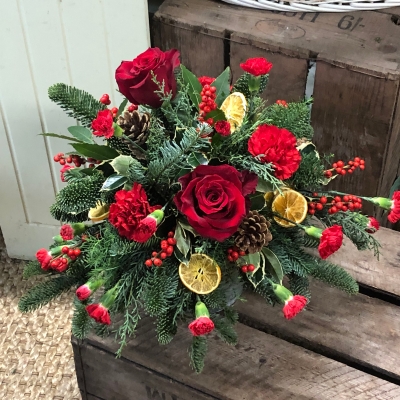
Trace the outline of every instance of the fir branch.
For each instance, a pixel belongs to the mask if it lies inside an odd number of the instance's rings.
[[[135,182],[142,184],[145,187],[147,183],[147,179],[145,174],[146,172],[146,168],[142,166],[140,162],[135,159],[133,159],[128,171],[129,181],[134,183]]]
[[[69,291],[73,286],[79,282],[79,278],[74,276],[60,275],[56,277],[40,283],[28,291],[20,300],[18,306],[20,311],[24,313],[33,311],[40,308],[65,292]]]
[[[174,312],[171,308],[167,312],[163,313],[157,317],[157,327],[156,329],[158,341],[160,344],[165,345],[171,342],[173,338],[177,331],[177,324],[173,321]]]
[[[305,297],[310,301],[311,297],[311,293],[309,289],[309,281],[307,277],[299,276],[295,274],[291,273],[293,274],[288,275],[290,287],[290,289],[294,295],[301,295]]]
[[[203,336],[193,336],[192,343],[189,349],[190,364],[196,373],[201,373],[204,367],[204,362],[207,351],[207,337]]]
[[[93,319],[89,315],[86,310],[86,304],[79,301],[75,297],[74,302],[74,311],[72,320],[71,325],[72,335],[79,339],[83,339],[87,337],[93,325]]]
[[[234,329],[233,326],[229,320],[225,318],[220,318],[214,320],[215,329],[218,336],[219,337],[226,343],[230,345],[236,345],[238,340],[237,333]]]
[[[92,122],[96,117],[98,112],[107,108],[104,104],[101,103],[90,94],[82,90],[77,89],[77,88],[60,83],[53,85],[48,89],[49,98],[56,103],[65,111],[67,115],[76,119],[86,127],[90,127]]]
[[[41,268],[41,264],[36,260],[28,262],[27,263],[24,268],[23,275],[23,279],[28,279],[34,276],[48,274],[49,272]]]
[[[302,154],[302,159],[299,168],[290,180],[292,186],[298,188],[312,188],[317,187],[323,182],[324,176],[324,172],[325,168],[323,163],[321,159],[317,157],[315,152],[311,152],[307,154]]]

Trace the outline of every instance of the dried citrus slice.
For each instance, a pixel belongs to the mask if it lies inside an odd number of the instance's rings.
[[[238,92],[232,93],[225,99],[220,108],[224,113],[227,120],[231,126],[231,133],[235,131],[236,129],[242,125],[244,117],[246,112],[247,106],[246,98],[242,93]]]
[[[190,259],[188,264],[181,263],[179,267],[179,275],[182,282],[188,289],[197,294],[206,294],[210,293],[217,288],[221,280],[221,272],[220,268],[213,259],[204,254],[193,254]]]
[[[272,203],[272,211],[279,214],[283,217],[289,220],[293,221],[297,223],[301,223],[306,217],[308,208],[306,199],[299,193],[293,190],[289,189],[277,194]],[[292,227],[296,225],[280,218],[276,216],[274,216],[275,221],[280,225],[284,227]]]
[[[98,202],[96,207],[90,209],[88,215],[89,219],[93,221],[94,222],[98,222],[108,218],[109,214],[109,205],[104,203]]]

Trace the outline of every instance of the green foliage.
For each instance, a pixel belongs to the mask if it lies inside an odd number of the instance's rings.
[[[69,291],[71,287],[78,283],[79,279],[74,276],[60,275],[56,277],[40,283],[29,290],[20,300],[18,305],[20,312],[30,312],[42,307],[43,306],[63,293]]]
[[[203,336],[193,336],[192,343],[189,350],[190,364],[196,373],[201,373],[204,367],[204,362],[207,351],[207,337]]]
[[[299,168],[290,180],[291,183],[294,187],[303,189],[308,188],[314,188],[319,186],[324,178],[324,172],[325,168],[323,162],[316,156],[315,151],[307,154],[302,154],[302,159]]]
[[[305,297],[310,301],[311,297],[311,293],[309,289],[309,281],[307,277],[299,276],[295,274],[290,274],[288,275],[289,279],[290,289],[294,295],[301,295]]]
[[[27,263],[24,268],[23,274],[23,278],[26,279],[30,279],[28,278],[38,275],[42,275],[47,274],[49,273],[41,268],[41,264],[36,260],[33,261],[27,262]]]
[[[171,342],[177,330],[177,325],[173,319],[174,315],[173,310],[169,309],[168,311],[159,315],[157,319],[157,326],[156,330],[159,343],[165,345]]]
[[[60,83],[53,85],[48,89],[49,98],[60,106],[66,112],[68,116],[75,118],[85,126],[90,127],[93,119],[96,118],[98,111],[106,109],[105,105],[101,103],[88,93],[71,86]]]
[[[107,145],[112,148],[118,151],[120,154],[125,155],[131,155],[132,153],[128,145],[120,138],[118,138],[114,136],[110,137],[112,138],[107,139]]]
[[[69,213],[64,211],[57,203],[54,203],[50,208],[50,213],[53,218],[59,221],[61,221],[65,223],[69,223],[82,222],[88,220],[88,212],[84,211],[80,213],[76,214]]]
[[[252,75],[246,72],[245,73],[241,75],[234,85],[232,89],[232,92],[241,92],[246,98],[250,98],[251,94],[249,88],[249,80],[252,76]],[[269,77],[269,75],[265,75],[261,76],[260,88],[258,92],[258,94],[262,94],[266,87],[268,83]]]
[[[89,315],[86,310],[86,304],[81,302],[74,298],[74,311],[72,320],[71,325],[72,335],[79,339],[84,339],[88,335],[94,324],[93,319],[89,317]]]
[[[140,163],[140,162],[135,159],[134,158],[132,163],[129,167],[128,173],[129,181],[133,183],[134,182],[136,182],[146,186],[147,182],[147,179],[145,174],[146,170]]]
[[[234,329],[232,321],[228,318],[214,318],[213,321],[215,326],[215,330],[218,336],[219,337],[226,343],[232,345],[236,345],[238,339],[236,331]]]

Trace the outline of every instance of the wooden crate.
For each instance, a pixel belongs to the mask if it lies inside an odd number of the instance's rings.
[[[149,319],[142,320],[137,336],[129,342],[120,359],[116,359],[114,354],[118,347],[113,337],[102,339],[92,336],[85,341],[71,340],[74,350],[77,376],[83,399],[92,400],[266,400],[323,400],[327,399],[342,400],[391,400],[400,399],[400,349],[398,345],[400,338],[400,309],[397,305],[400,293],[400,277],[398,270],[400,259],[400,233],[384,229],[376,233],[383,246],[380,264],[369,262],[347,244],[336,254],[336,260],[356,276],[360,282],[372,286],[366,295],[351,296],[316,282],[312,283],[312,303],[293,320],[287,321],[282,316],[280,307],[271,308],[258,296],[246,292],[249,302],[235,304],[241,318],[237,328],[240,342],[234,347],[221,343],[217,336],[211,334],[205,369],[201,375],[194,374],[188,364],[187,350],[192,336],[186,327],[181,327],[172,343],[166,346],[159,346],[154,334],[155,324]],[[379,296],[380,291],[386,292],[386,296]]]
[[[182,54],[182,62],[197,75],[216,75],[230,64],[235,79],[241,74],[239,63],[249,57],[263,56],[274,62],[269,85],[265,93],[265,99],[271,104],[278,99],[297,100],[304,98],[310,62],[317,62],[313,92],[315,100],[312,110],[312,123],[315,130],[315,141],[322,153],[335,153],[337,159],[347,160],[358,155],[366,159],[365,173],[357,173],[332,182],[330,188],[367,196],[388,195],[389,189],[400,172],[400,109],[398,105],[400,70],[400,15],[399,8],[382,12],[366,11],[347,13],[322,13],[270,12],[229,5],[215,0],[166,0],[155,15],[152,24],[153,44],[163,49],[178,48]],[[379,214],[381,221],[386,224],[386,220]]]

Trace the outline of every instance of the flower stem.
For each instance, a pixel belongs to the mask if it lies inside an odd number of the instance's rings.
[[[130,139],[127,135],[123,134],[123,138],[130,142],[131,144],[139,150],[145,155],[147,155],[147,151],[146,151],[136,143]]]

